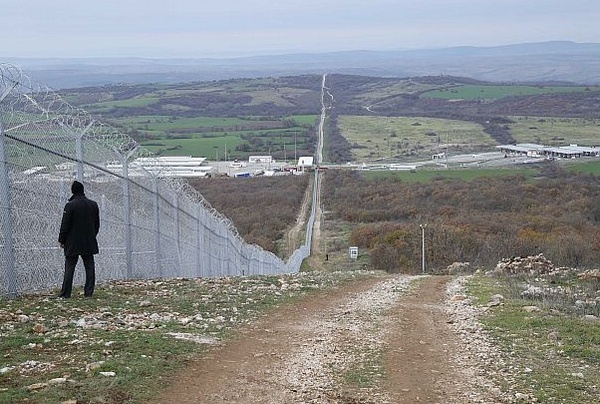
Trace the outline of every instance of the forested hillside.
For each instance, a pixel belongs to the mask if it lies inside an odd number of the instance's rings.
[[[428,183],[408,183],[395,179],[367,180],[358,172],[329,171],[325,176],[323,202],[331,212],[328,218],[345,222],[352,229],[350,243],[368,251],[373,267],[390,271],[419,271],[421,263],[421,224],[426,225],[426,259],[431,268],[443,268],[456,261],[487,267],[495,265],[501,258],[543,253],[556,265],[576,267],[595,267],[600,249],[600,191],[597,176],[566,172],[556,165],[544,169],[539,177],[532,178],[521,175],[494,177],[483,177],[468,181],[440,177]]]
[[[220,178],[191,180],[190,184],[198,190],[214,208],[232,220],[240,234],[248,243],[259,245],[263,248],[284,257],[285,251],[281,243],[285,241],[285,231],[294,225],[299,213],[309,181],[310,176],[267,177],[246,178],[240,179]]]

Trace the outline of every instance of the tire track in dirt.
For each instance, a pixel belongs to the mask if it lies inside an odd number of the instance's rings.
[[[352,282],[331,290],[310,295],[290,305],[286,305],[271,311],[256,323],[241,330],[233,340],[210,349],[206,355],[191,363],[181,372],[173,377],[172,384],[155,402],[163,404],[188,403],[305,403],[295,385],[284,385],[282,381],[289,371],[283,365],[292,352],[314,352],[310,341],[315,342],[314,327],[315,320],[323,318],[322,313],[338,306],[349,296],[362,293],[381,281],[381,278],[370,278]]]
[[[466,348],[448,325],[443,303],[446,297],[446,284],[452,277],[423,277],[409,290],[409,284],[415,277],[387,275],[358,280],[331,290],[310,295],[294,303],[275,309],[253,324],[242,329],[235,339],[210,349],[208,353],[192,363],[172,379],[172,383],[154,403],[303,403],[383,404],[388,403],[471,403],[491,402],[474,393],[478,388],[460,368],[455,357]],[[372,368],[371,381],[366,387],[347,382],[343,376],[372,359],[364,355],[379,357],[380,369]]]
[[[389,313],[388,320],[393,324],[390,328],[389,348],[385,361],[385,371],[387,378],[384,387],[388,393],[392,403],[404,404],[423,403],[465,404],[484,403],[488,404],[500,402],[491,396],[490,386],[494,384],[475,375],[481,364],[475,362],[467,342],[462,340],[449,324],[455,320],[450,318],[445,304],[448,298],[448,285],[454,278],[450,276],[432,276],[422,281],[420,286],[407,295],[401,298],[393,311]]]

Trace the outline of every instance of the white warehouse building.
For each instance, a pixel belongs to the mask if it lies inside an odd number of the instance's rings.
[[[138,158],[129,163],[129,175],[145,175],[149,173],[162,177],[205,177],[213,171],[213,167],[205,165],[206,158],[202,157],[180,156],[160,156],[158,157],[146,157]],[[122,164],[118,162],[109,162],[106,169],[121,173],[123,168]]]

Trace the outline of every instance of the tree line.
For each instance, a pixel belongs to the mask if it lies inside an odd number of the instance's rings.
[[[309,181],[310,175],[300,176],[259,177],[243,178],[207,178],[190,180],[190,185],[200,192],[209,203],[221,213],[230,219],[246,242],[259,245],[264,249],[283,257],[287,250],[282,244],[285,239],[286,231],[294,225],[300,210]]]

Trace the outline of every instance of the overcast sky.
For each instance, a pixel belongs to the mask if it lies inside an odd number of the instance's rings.
[[[156,58],[189,57],[193,58],[305,52],[320,52],[354,50],[397,50],[459,46],[489,46],[555,40],[600,43],[600,0],[212,0],[22,0],[4,2],[0,7],[0,57],[143,57]]]

